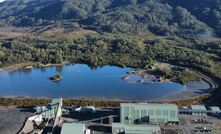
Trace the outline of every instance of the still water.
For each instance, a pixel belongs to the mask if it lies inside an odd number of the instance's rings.
[[[0,72],[0,96],[20,96],[43,97],[48,97],[53,98],[57,97],[70,98],[79,98],[83,97],[88,98],[97,98],[120,99],[147,100],[152,99],[163,97],[169,95],[178,91],[183,90],[183,86],[177,83],[148,84],[140,84],[132,82],[121,80],[122,77],[126,75],[128,71],[132,70],[132,68],[122,68],[114,66],[106,66],[99,68],[91,68],[84,64],[74,64],[72,65],[65,65],[61,67],[34,68],[32,69],[22,69],[14,71],[8,72]],[[56,74],[58,72],[61,74],[63,78],[60,82],[56,83],[49,80],[48,78]]]

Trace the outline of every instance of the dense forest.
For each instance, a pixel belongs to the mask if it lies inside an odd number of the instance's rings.
[[[205,23],[216,31],[217,35],[221,35],[221,1],[219,0],[184,0],[186,1],[180,0],[164,0],[164,2],[169,4],[173,6],[181,6],[186,9],[199,20]]]
[[[169,38],[167,39],[144,39],[139,37],[122,34],[105,34],[97,36],[90,36],[83,38],[73,40],[56,38],[51,39],[39,38],[38,39],[29,37],[21,37],[13,39],[6,39],[0,40],[0,66],[30,61],[40,62],[45,64],[50,63],[60,63],[65,60],[82,63],[86,63],[92,66],[100,66],[108,64],[112,64],[121,66],[144,67],[150,61],[156,60],[157,61],[163,62],[200,69],[210,73],[217,77],[221,77],[220,63],[220,57],[221,43],[220,41],[205,43],[199,40],[192,41],[192,40],[173,40]]]
[[[219,0],[193,0],[189,1],[175,0],[103,0],[10,0],[0,4],[0,13],[1,23],[5,24],[10,24],[16,26],[35,26],[51,24],[61,20],[70,20],[79,23],[82,27],[95,30],[101,32],[112,32],[116,33],[120,32],[129,33],[141,30],[147,31],[158,35],[169,36],[167,35],[187,36],[198,35],[208,31],[213,32],[220,36],[221,16],[221,4]]]

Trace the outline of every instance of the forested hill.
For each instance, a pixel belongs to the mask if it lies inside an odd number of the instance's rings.
[[[1,25],[8,24],[20,27],[46,25],[62,20],[62,21],[66,20],[79,23],[81,27],[88,29],[92,29],[99,32],[117,33],[120,32],[129,33],[141,30],[151,32],[157,35],[161,35],[165,36],[170,35],[176,35],[180,36],[201,34],[207,31],[213,31],[220,35],[221,35],[221,4],[220,0],[6,0],[6,2],[0,3],[0,15]]]
[[[185,8],[190,12],[199,20],[205,23],[214,29],[215,29],[218,35],[221,35],[221,0],[164,0],[164,2],[169,4],[172,6],[181,6]]]

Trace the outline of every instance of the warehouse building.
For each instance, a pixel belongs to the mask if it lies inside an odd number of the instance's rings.
[[[113,123],[112,126],[112,133],[115,134],[123,133],[128,134],[160,134],[161,132],[159,124],[166,124],[168,123],[177,124],[179,123],[178,114],[178,108],[176,105],[172,104],[162,104],[142,103],[122,103],[120,106],[120,123]]]
[[[178,108],[176,105],[172,104],[159,104],[141,103],[136,104],[130,103],[122,103],[120,107],[121,123],[130,125],[137,124],[153,124],[172,123],[179,123],[178,114]]]
[[[86,128],[85,124],[83,124],[77,123],[79,124],[75,123],[64,123],[61,130],[61,134],[90,134],[90,130],[86,129]]]
[[[161,130],[159,126],[155,125],[128,125],[120,123],[113,123],[112,126],[112,133],[115,134],[119,134],[123,133],[128,134],[160,134],[161,132]]]
[[[215,106],[209,106],[208,109],[203,105],[190,105],[192,106],[180,108],[179,111],[180,114],[191,115],[196,116],[194,115],[199,116],[204,116],[208,115],[215,116],[219,116],[221,115],[221,111],[219,107]]]
[[[203,115],[207,115],[207,110],[205,106],[203,105],[191,105],[190,109],[191,108],[192,115],[199,115],[197,116]]]
[[[221,115],[221,111],[219,107],[214,106],[210,106],[209,108],[210,112],[211,110],[210,115],[215,116],[220,116]]]

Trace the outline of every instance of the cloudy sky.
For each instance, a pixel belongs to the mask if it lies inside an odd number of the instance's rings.
[[[0,2],[6,1],[4,0],[0,0]]]

